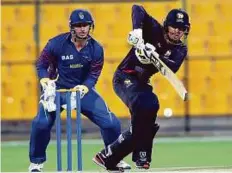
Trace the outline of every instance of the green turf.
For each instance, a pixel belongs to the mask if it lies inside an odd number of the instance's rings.
[[[179,167],[189,167],[212,166],[232,166],[232,141],[220,141],[190,142],[174,142],[170,141],[165,143],[161,142],[157,142],[155,145],[153,155],[152,168]],[[27,144],[23,145],[17,146],[6,145],[2,145],[1,150],[1,167],[3,172],[26,172],[29,164],[28,157],[28,148]],[[102,148],[102,144],[83,144],[83,170],[101,170],[92,162],[92,158],[96,152],[97,152]],[[47,156],[48,160],[45,165],[44,171],[56,171],[56,147],[53,143],[48,148]],[[63,167],[66,167],[66,144],[63,147]],[[73,145],[73,164],[76,163],[76,147],[77,146]],[[131,164],[131,156],[129,156],[125,159]],[[76,168],[76,166],[73,167]]]

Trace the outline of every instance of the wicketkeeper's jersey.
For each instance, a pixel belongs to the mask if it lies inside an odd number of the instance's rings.
[[[78,51],[74,44],[71,40],[71,33],[64,33],[53,38],[49,40],[42,52],[36,63],[37,72],[40,79],[46,77],[54,78],[57,74],[59,75],[58,79],[56,83],[58,88],[72,88],[77,85],[81,84],[85,85],[89,88],[93,88],[97,81],[102,69],[104,60],[104,54],[103,47],[96,41],[91,37],[89,37],[88,41],[85,47]]]

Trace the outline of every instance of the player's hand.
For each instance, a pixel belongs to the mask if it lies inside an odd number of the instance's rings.
[[[55,80],[52,80],[48,78],[42,78],[40,81],[40,83],[44,91],[47,87],[54,87],[55,88],[56,87]]]
[[[51,112],[56,111],[55,96],[50,96],[52,97],[48,97],[45,101],[45,99],[41,99],[40,102],[41,103],[43,104],[44,109],[48,111],[49,112]]]
[[[151,53],[154,52],[155,52],[156,48],[152,45],[150,43],[146,43],[146,45],[140,45],[138,46],[140,47],[136,48],[135,53],[139,61],[143,64],[151,64]]]
[[[50,79],[48,78],[42,78],[40,81],[40,83],[43,89],[47,86],[49,80],[50,82]]]
[[[76,90],[80,91],[80,98],[83,98],[85,94],[89,91],[87,87],[84,85],[78,85],[76,86],[72,89],[76,89]],[[70,98],[71,106],[71,110],[76,109],[76,92],[72,92]],[[67,109],[67,104],[64,104],[63,106],[62,104],[62,108]]]
[[[80,96],[82,99],[85,95],[86,94],[87,94],[89,90],[87,86],[83,85],[78,85],[73,88],[76,89],[80,91]]]
[[[43,95],[41,97],[41,101],[40,101],[43,105],[45,110],[47,110],[49,112],[55,111],[56,109],[55,101],[56,91],[56,85],[54,80],[50,80],[49,78],[42,78],[40,81],[40,83],[43,89]]]
[[[45,98],[50,97],[48,96],[53,96],[55,95],[56,87],[55,81],[48,78],[42,78],[40,81],[41,86],[42,86]]]
[[[145,54],[145,50],[141,48],[137,48],[135,51],[135,54],[140,63],[145,64],[151,64],[150,58],[148,58]]]
[[[159,58],[159,55],[156,51],[156,47],[149,43],[146,43],[144,48],[145,50],[146,57],[150,59],[152,53],[156,58]]]
[[[138,46],[139,45],[144,44],[144,41],[142,37],[142,29],[134,29],[134,30],[129,32],[128,41],[129,44],[132,45],[137,48]]]

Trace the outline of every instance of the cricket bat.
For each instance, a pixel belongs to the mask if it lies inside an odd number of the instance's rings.
[[[150,58],[152,63],[160,72],[169,82],[174,88],[181,98],[185,101],[188,99],[188,93],[181,80],[179,80],[177,76],[163,61],[159,58],[158,58],[152,53]]]

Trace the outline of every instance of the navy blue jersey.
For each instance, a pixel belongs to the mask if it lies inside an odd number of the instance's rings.
[[[71,40],[71,36],[70,32],[68,32],[57,36],[49,40],[42,52],[36,63],[37,72],[40,79],[45,77],[54,78],[58,73],[58,78],[56,83],[58,88],[72,88],[78,85],[86,85],[89,89],[93,87],[96,83],[103,67],[104,58],[104,54],[103,47],[96,41],[90,36],[86,45],[79,52],[76,48],[74,44]]]
[[[132,10],[132,17],[133,29],[141,28],[143,32],[143,38],[145,43],[149,43],[155,46],[157,53],[159,53],[161,59],[171,70],[175,72],[178,70],[187,54],[187,48],[184,44],[176,45],[170,44],[165,40],[163,26],[155,19],[148,14],[142,6],[133,5]],[[159,71],[151,64],[141,64],[137,58],[135,54],[135,48],[132,48],[124,59],[119,66],[118,69],[125,72],[130,73],[137,73],[141,81],[148,82],[149,78],[154,74]]]

